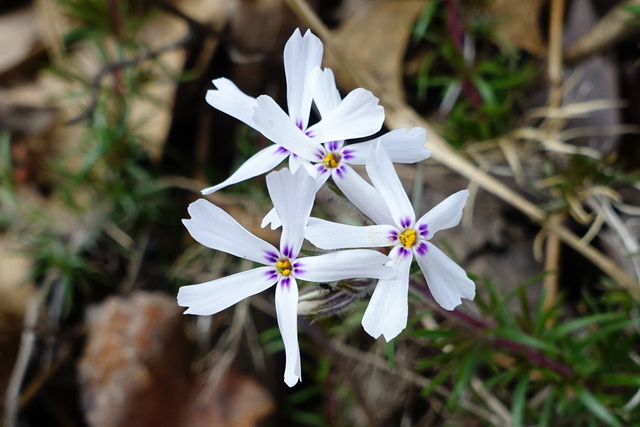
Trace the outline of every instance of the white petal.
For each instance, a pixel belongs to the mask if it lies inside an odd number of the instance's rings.
[[[426,142],[426,131],[418,126],[410,129],[404,128],[393,130],[381,136],[380,141],[384,147],[390,159],[394,163],[416,163],[431,157],[431,151],[424,146]]]
[[[234,173],[221,183],[201,190],[202,195],[207,195],[233,184],[238,183],[265,173],[271,170],[285,159],[289,154],[286,150],[276,145],[271,145],[259,151],[243,163]]]
[[[464,208],[469,194],[469,190],[462,190],[451,195],[441,202],[420,218],[417,222],[417,226],[427,224],[427,239],[431,239],[438,231],[451,228],[457,226],[461,220]]]
[[[261,292],[274,284],[277,279],[272,273],[274,267],[261,267],[235,274],[211,281],[199,284],[180,287],[178,294],[178,306],[188,307],[184,314],[209,315],[217,313],[246,298]]]
[[[263,228],[270,224],[270,229],[274,230],[282,226],[282,223],[274,207],[265,215],[262,221],[261,226]],[[328,179],[329,173],[319,174],[315,177],[316,182],[316,193]],[[290,159],[294,158],[294,156],[291,156]]]
[[[293,175],[288,169],[284,169],[267,175],[267,187],[276,211],[282,223],[281,247],[281,253],[290,258],[297,257],[302,245],[305,227],[315,198],[316,190],[315,180],[304,171],[300,170]]]
[[[313,140],[297,127],[272,98],[266,95],[263,95],[257,98],[257,106],[254,112],[253,119],[255,125],[255,129],[262,133],[265,137],[292,152],[310,161],[318,161],[319,156],[323,154],[323,148],[320,143]]]
[[[305,229],[305,238],[317,247],[324,249],[361,248],[373,248],[378,247],[391,246],[396,243],[390,236],[397,234],[397,230],[394,226],[388,225],[358,226],[346,225],[315,218],[310,218]]]
[[[325,167],[322,163],[317,163],[319,164],[314,165],[316,169],[317,174],[315,178],[316,182],[316,192],[324,185],[331,175],[331,173],[329,169]]]
[[[188,210],[191,218],[182,221],[192,237],[202,245],[263,264],[268,263],[267,253],[278,253],[277,248],[253,235],[222,209],[203,199],[199,199],[189,205]]]
[[[415,214],[407,195],[393,166],[382,144],[375,140],[371,146],[369,156],[367,160],[366,167],[367,172],[374,186],[384,201],[390,212],[395,224],[400,228],[405,228],[413,225],[415,218]]]
[[[292,173],[295,173],[301,166],[310,176],[315,178],[317,174],[317,171],[314,165],[307,160],[299,156],[291,155],[289,158],[289,167]]]
[[[245,94],[232,82],[225,78],[220,78],[212,81],[218,90],[208,90],[206,96],[206,101],[215,108],[243,122],[252,127],[255,127],[252,117],[257,103],[256,99]]]
[[[375,188],[361,177],[354,169],[345,164],[342,174],[332,173],[333,179],[337,186],[342,192],[360,211],[377,224],[393,224],[393,219],[389,210],[385,202]]]
[[[341,101],[341,97],[336,85],[334,75],[331,69],[327,68],[323,70],[318,66],[311,71],[310,81],[313,100],[321,117],[325,117],[332,111],[337,108]]]
[[[382,106],[378,105],[378,99],[370,92],[361,88],[357,88],[348,94],[335,109],[327,115],[323,117],[321,121],[308,129],[306,133],[316,141],[320,142],[337,141],[368,136],[380,130],[384,120],[384,110]]]
[[[445,254],[431,243],[428,243],[428,250],[426,254],[421,256],[416,253],[416,259],[427,281],[428,286],[436,302],[442,307],[447,310],[453,310],[457,305],[461,304],[461,298],[473,300],[475,293],[475,285],[473,281],[468,278],[466,272]]]
[[[262,229],[263,228],[269,225],[272,230],[279,228],[282,224],[275,210],[275,208],[272,208],[265,216],[262,221],[261,224]]]
[[[379,280],[363,317],[362,322],[363,327],[373,338],[377,338],[382,334],[387,342],[394,338],[406,327],[408,314],[408,282],[411,263],[411,258],[405,258],[395,261],[392,265],[396,273],[394,277],[390,279],[383,279]]]
[[[329,282],[337,280],[356,278],[388,278],[393,276],[394,272],[392,268],[384,265],[391,260],[388,256],[376,251],[365,249],[355,249],[328,253],[321,255],[301,258],[297,258],[295,262],[295,276],[300,279],[315,282]]]
[[[284,382],[290,387],[294,386],[298,381],[301,381],[301,373],[300,352],[298,343],[297,326],[297,314],[298,292],[296,280],[292,277],[288,277],[280,280],[276,287],[275,300],[277,319],[281,335],[284,343],[286,360],[285,365]]]
[[[390,159],[394,163],[415,163],[429,158],[431,154],[431,150],[427,149],[424,145],[426,141],[426,131],[418,126],[410,129],[404,128],[394,130],[387,133],[378,138],[380,142],[385,148]],[[366,158],[371,141],[361,143],[351,144],[346,148],[352,151],[353,160],[349,163],[360,165],[365,163]]]
[[[287,88],[287,100],[289,116],[302,129],[306,129],[308,122],[312,99],[312,95],[309,89],[309,83],[310,73],[313,68],[320,66],[323,53],[323,46],[321,40],[308,30],[303,37],[297,28],[287,42],[284,49],[284,63]]]

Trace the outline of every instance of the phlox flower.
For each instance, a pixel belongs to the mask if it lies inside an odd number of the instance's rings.
[[[320,66],[323,52],[322,42],[308,30],[303,37],[297,28],[284,47],[284,65],[287,88],[288,115],[270,96],[264,95],[254,98],[245,94],[226,77],[213,80],[216,89],[207,91],[206,101],[215,108],[238,119],[261,133],[275,144],[263,149],[251,157],[225,181],[202,190],[202,194],[210,194],[222,188],[268,172],[284,160],[289,157],[289,166],[294,173],[302,164],[311,175],[315,176],[315,170],[309,166],[308,160],[313,160],[322,149],[322,143],[329,141],[365,137],[377,132],[381,127],[384,120],[384,112],[382,107],[378,105],[378,99],[370,92],[360,88],[353,90],[338,104],[331,114],[322,117],[321,121],[309,127],[309,119],[312,102],[311,83],[311,70]]]
[[[301,378],[300,355],[297,334],[297,313],[298,293],[297,280],[316,282],[327,282],[361,277],[368,278],[390,277],[393,273],[389,267],[384,266],[389,257],[373,250],[361,249],[333,252],[317,256],[300,257],[304,228],[309,217],[315,195],[315,180],[301,169],[293,175],[287,168],[267,175],[267,187],[276,210],[282,221],[282,231],[279,249],[250,233],[220,208],[203,199],[193,202],[188,209],[191,218],[182,221],[193,238],[207,247],[250,260],[262,265],[257,268],[199,284],[181,287],[178,294],[178,305],[188,307],[185,313],[200,315],[214,314],[250,296],[276,285],[275,303],[279,328],[284,342],[286,359],[284,380],[287,385],[294,386]]]
[[[344,140],[327,141],[316,151],[315,158],[310,161],[317,172],[317,185],[318,189],[331,177],[343,194],[358,208],[364,212],[369,211],[369,200],[376,195],[370,194],[376,191],[366,184],[364,180],[350,165],[364,165],[372,140],[359,143],[345,144]],[[416,127],[411,129],[402,128],[388,132],[377,139],[385,148],[392,162],[397,163],[414,163],[427,159],[432,151],[423,146],[426,141],[426,133],[424,129]],[[313,100],[321,118],[329,117],[340,106],[341,98],[335,83],[333,72],[327,68],[314,67],[311,71],[310,81]],[[262,222],[263,227],[270,223],[272,229],[277,228],[280,224],[274,209],[267,214]],[[372,220],[385,222],[388,218],[375,211],[370,213]]]
[[[389,266],[393,267],[396,276],[379,280],[364,315],[362,322],[364,328],[374,339],[382,335],[388,341],[394,338],[406,327],[408,312],[408,285],[411,262],[415,258],[425,278],[435,301],[446,310],[452,310],[461,303],[461,298],[473,299],[475,295],[475,285],[461,268],[434,245],[430,241],[438,231],[456,226],[460,222],[465,204],[469,194],[468,190],[462,190],[450,196],[417,220],[413,208],[389,158],[381,143],[373,142],[366,163],[366,171],[378,195],[369,199],[370,211],[381,212],[380,216],[387,216],[392,220],[375,225],[359,227],[335,223],[311,217],[305,231],[305,237],[317,247],[325,249],[379,247],[391,247]]]

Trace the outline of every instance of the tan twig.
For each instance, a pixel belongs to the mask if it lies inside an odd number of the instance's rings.
[[[20,392],[27,369],[35,347],[36,337],[36,328],[41,308],[46,299],[53,282],[58,279],[58,274],[52,270],[46,276],[43,284],[36,295],[31,297],[27,304],[23,328],[19,350],[13,370],[6,390],[3,425],[5,427],[13,427],[17,426],[17,418],[20,405]]]
[[[621,40],[640,31],[640,26],[629,24],[634,18],[633,14],[625,9],[625,7],[632,6],[640,6],[640,0],[628,0],[613,9],[606,15],[586,34],[579,39],[571,46],[567,50],[565,54],[565,59],[567,62],[574,63],[595,53],[603,51],[612,46]]]
[[[426,130],[429,137],[429,148],[433,151],[432,158],[510,204],[534,221],[546,228],[548,232],[557,235],[560,239],[594,264],[606,274],[636,297],[640,297],[640,285],[604,254],[581,241],[579,237],[560,224],[548,222],[548,215],[534,204],[530,202],[495,178],[489,175],[455,151],[451,147],[438,133],[435,129],[404,101],[382,89],[375,78],[368,70],[361,69],[357,73],[349,60],[343,55],[339,46],[334,41],[331,33],[304,0],[285,0],[290,8],[320,37],[324,40],[325,44],[340,61],[342,67],[360,86],[371,90],[380,97],[381,103],[385,108],[386,122],[390,128],[421,127]]]
[[[589,201],[593,208],[603,212],[607,223],[615,232],[625,248],[626,253],[630,258],[637,278],[640,280],[640,246],[620,217],[614,211],[609,200],[604,197],[600,194],[594,196],[594,200],[590,198]]]
[[[334,351],[340,355],[358,362],[370,365],[375,368],[382,371],[396,376],[410,383],[423,388],[429,387],[432,381],[420,375],[410,369],[397,365],[392,367],[387,361],[370,353],[364,352],[337,341],[329,341],[329,344]],[[456,403],[462,408],[474,414],[490,423],[492,425],[505,425],[504,421],[501,416],[497,415],[478,406],[468,400],[460,397]],[[446,388],[442,386],[437,386],[432,390],[445,398],[451,397],[451,392]]]
[[[20,398],[19,406],[21,410],[23,408],[29,403],[33,397],[35,397],[42,387],[58,370],[70,354],[72,349],[70,343],[65,343],[57,353],[51,364],[47,366],[45,370],[41,371],[25,388]]]
[[[142,264],[143,259],[150,239],[150,232],[146,231],[139,240],[137,244],[132,249],[132,253],[129,258],[126,275],[120,286],[121,294],[127,295],[136,289],[136,283]]]
[[[482,381],[477,376],[473,376],[470,381],[471,387],[475,392],[487,405],[492,411],[502,419],[501,425],[505,425],[509,426],[513,425],[512,417],[510,412],[502,402],[485,387]]]
[[[562,83],[562,56],[563,24],[565,3],[564,0],[552,0],[550,11],[549,45],[548,54],[548,67],[547,71],[550,84],[550,88],[548,104],[551,108],[559,108],[562,103],[563,94]],[[547,237],[545,249],[544,268],[546,273],[543,279],[544,298],[543,305],[543,309],[548,310],[554,306],[557,297],[561,249],[561,243],[559,237],[552,233]],[[549,222],[558,222],[558,216],[554,215],[549,220]]]
[[[558,108],[561,105],[563,93],[562,88],[562,40],[565,0],[551,0],[548,56],[548,62],[547,73],[551,85],[548,105]]]
[[[223,336],[219,341],[218,345],[211,351],[208,357],[208,363],[209,372],[207,377],[206,384],[199,397],[199,403],[203,405],[210,400],[219,385],[224,377],[229,371],[229,369],[236,357],[240,348],[242,335],[245,328],[245,324],[249,321],[249,300],[245,299],[236,304],[230,327],[226,330]],[[251,261],[244,259],[241,263],[240,270],[248,270],[252,265]]]

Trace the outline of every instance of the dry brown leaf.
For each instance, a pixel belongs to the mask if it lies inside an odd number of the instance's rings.
[[[33,262],[24,252],[26,248],[20,243],[14,233],[8,233],[0,234],[0,318],[3,318],[5,313],[22,317],[28,298],[34,294],[34,286],[30,278]]]
[[[91,426],[183,427],[200,426],[242,427],[255,425],[273,410],[273,401],[267,392],[254,380],[232,369],[227,372],[211,397],[205,400],[199,398],[206,383],[204,376],[196,379],[190,371],[190,357],[182,323],[187,317],[181,314],[182,309],[176,305],[175,299],[160,293],[136,292],[129,297],[112,297],[100,305],[90,308],[87,317],[87,343],[79,365],[79,377],[87,423]]]
[[[22,63],[28,60],[36,53],[42,50],[41,36],[33,7],[26,7],[0,15],[0,44],[3,48],[0,51],[0,76],[14,69]]]
[[[152,160],[158,160],[161,155],[171,122],[172,111],[177,85],[173,77],[178,77],[183,72],[186,56],[184,48],[181,47],[164,52],[154,60],[145,60],[144,65],[154,80],[146,84],[143,97],[133,98],[129,121]],[[158,13],[137,33],[138,40],[147,46],[151,52],[179,42],[188,34],[189,29],[186,20],[169,13]],[[53,58],[60,57],[56,52],[59,47],[57,40],[70,29],[72,24],[65,18],[60,6],[53,6],[50,2],[38,1],[37,9],[49,49]],[[176,8],[204,24],[220,30],[224,24],[230,3],[198,0],[182,0],[174,2]],[[71,61],[90,81],[104,66],[96,56],[92,48],[78,48],[73,54]],[[79,103],[75,99],[74,102],[64,105],[63,116],[69,119],[76,117],[83,113],[88,101]],[[58,95],[72,89],[78,89],[76,84],[67,84],[56,93]],[[211,55],[217,45],[208,43],[208,51]],[[107,43],[106,49],[115,52],[114,43]],[[100,84],[110,84],[110,79],[106,78]],[[117,56],[114,52],[114,61]]]
[[[372,74],[387,93],[400,99],[404,99],[403,80],[403,60],[410,35],[411,25],[426,2],[414,0],[402,1],[383,0],[376,2],[367,3],[368,9],[359,9],[357,14],[346,20],[334,34],[335,40],[340,43],[342,50],[354,64],[365,69],[372,70]],[[327,49],[326,57],[328,66],[332,68],[342,86],[350,89],[358,86],[345,71],[345,67],[332,65],[339,60]]]
[[[186,54],[184,48],[170,51],[160,56],[157,62],[152,64],[150,71],[161,77],[147,86],[146,91],[150,99],[135,99],[132,106],[130,123],[136,127],[140,126],[138,133],[142,137],[142,142],[153,160],[159,160],[172,120],[172,110],[176,92],[177,84],[166,76],[167,72],[174,76],[179,76],[184,69]],[[160,14],[150,21],[139,33],[140,40],[149,46],[152,50],[161,48],[179,40],[187,34],[188,28],[186,21],[175,16],[167,14]],[[227,13],[231,3],[227,1],[223,2],[196,0],[181,0],[173,3],[180,11],[204,24],[211,26],[215,30],[220,31],[226,22]],[[207,41],[207,54],[211,56],[217,47],[217,42]]]
[[[527,51],[535,55],[541,56],[545,54],[546,50],[546,46],[540,30],[540,25],[539,21],[541,9],[547,0],[529,0],[525,1],[503,0],[493,0],[488,3],[487,11],[495,16],[498,23],[496,27],[496,32],[499,39],[503,40],[510,46],[514,46]]]

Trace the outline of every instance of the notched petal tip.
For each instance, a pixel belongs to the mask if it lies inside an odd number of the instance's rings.
[[[291,387],[295,386],[298,382],[302,382],[301,377],[300,377],[296,375],[285,375],[284,377],[284,381],[287,386]]]

